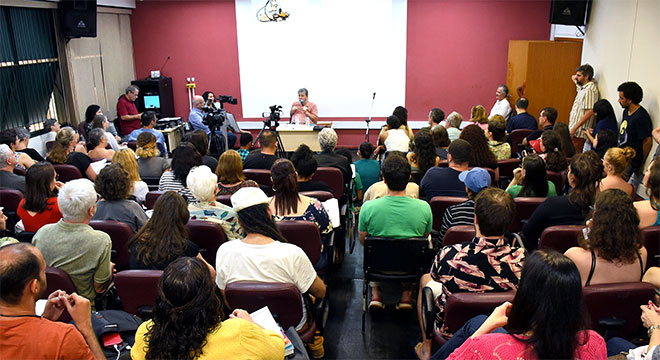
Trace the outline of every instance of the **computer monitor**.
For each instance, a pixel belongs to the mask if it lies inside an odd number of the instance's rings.
[[[160,100],[159,95],[146,95],[143,97],[144,103],[144,108],[147,109],[153,108],[158,109],[160,109]]]

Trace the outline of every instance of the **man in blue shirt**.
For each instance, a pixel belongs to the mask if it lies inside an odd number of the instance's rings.
[[[202,109],[205,103],[203,97],[196,94],[193,98],[192,103],[193,107],[190,112],[188,119],[188,121],[191,126],[193,130],[204,130],[208,136],[210,133],[210,129],[202,121],[205,115]]]
[[[516,103],[516,107],[517,115],[513,117],[508,121],[506,129],[509,134],[514,130],[521,129],[538,130],[537,120],[531,115],[527,113],[528,104],[529,100],[521,96]]]
[[[154,129],[157,120],[155,112],[151,111],[145,111],[141,117],[141,122],[142,128],[134,130],[130,133],[128,137],[128,141],[137,141],[137,137],[143,132],[150,132],[156,137],[157,147],[161,155],[165,155],[167,152],[165,145],[165,140],[163,135],[161,132]]]

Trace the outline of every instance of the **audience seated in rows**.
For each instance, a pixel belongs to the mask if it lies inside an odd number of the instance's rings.
[[[71,127],[63,127],[58,133],[56,137],[56,142],[48,156],[47,160],[54,164],[67,164],[75,166],[83,176],[93,181],[96,177],[96,173],[91,166],[92,161],[88,155],[87,156],[85,145],[81,142],[79,144],[79,136]]]
[[[148,190],[149,192],[148,185],[142,180],[140,176],[135,152],[129,148],[125,148],[117,151],[113,157],[111,162],[121,165],[128,173],[130,179],[133,183],[133,189],[131,194],[139,204],[144,203]]]
[[[1,131],[0,132],[0,144],[5,144],[10,147],[11,150],[15,152],[15,155],[17,163],[16,166],[26,169],[33,165],[36,161],[31,158],[28,154],[22,152],[18,152],[20,147],[19,142],[19,138],[16,129],[6,129]]]
[[[96,294],[103,294],[112,283],[114,264],[110,262],[111,246],[111,239],[106,233],[95,230],[88,224],[96,212],[97,195],[92,182],[86,179],[77,179],[67,182],[60,190],[58,196],[58,204],[63,216],[57,223],[45,225],[34,235],[32,242],[42,253],[47,266],[59,268],[67,273],[71,278],[79,294],[89,300],[94,311]]]
[[[182,196],[172,191],[166,191],[155,203],[153,215],[147,222],[129,241],[127,245],[130,253],[130,269],[142,269],[163,270],[172,262],[178,258],[186,256],[199,258],[202,262],[208,265],[212,278],[215,272],[212,266],[206,263],[199,251],[199,247],[187,238],[186,226],[190,217],[186,202]]]
[[[577,266],[580,272],[583,286],[608,283],[641,281],[647,260],[647,251],[643,245],[643,241],[639,227],[639,219],[630,196],[619,189],[610,189],[599,193],[596,199],[592,218],[587,223],[587,234],[579,239],[579,247],[570,248],[565,253]]]
[[[241,157],[242,161],[245,161],[250,152],[250,150],[252,146],[253,137],[252,136],[249,132],[242,132],[239,139],[239,148],[237,151]]]
[[[319,181],[311,181],[318,167],[318,164],[311,149],[306,144],[301,144],[296,150],[292,156],[291,159],[297,173],[297,181],[298,191],[302,192],[307,191],[324,191],[334,193],[332,189],[325,182]]]
[[[191,143],[181,143],[174,151],[171,166],[173,170],[164,172],[160,179],[158,190],[163,191],[173,190],[183,196],[188,203],[195,202],[195,198],[187,187],[186,179],[191,168],[198,166],[203,165],[203,161],[199,153]]]
[[[45,225],[58,222],[62,218],[62,214],[58,206],[57,197],[57,192],[64,184],[56,180],[56,174],[54,168],[50,163],[44,161],[37,163],[28,169],[25,179],[26,185],[26,196],[19,204],[16,212],[22,221],[24,230],[30,232],[35,232]]]
[[[423,275],[420,281],[420,288],[427,286],[432,289],[438,308],[436,323],[440,332],[448,335],[444,323],[444,308],[449,295],[459,292],[502,292],[514,290],[517,288],[526,253],[524,248],[518,247],[505,237],[515,213],[515,203],[509,194],[498,188],[488,188],[481,191],[475,199],[475,217],[474,221],[476,236],[473,241],[441,248],[432,263],[430,274]],[[426,354],[426,359],[430,354],[431,340],[424,338],[422,343],[417,348],[418,354]],[[418,313],[421,320],[421,290],[418,299]]]
[[[551,197],[557,195],[556,189],[554,183],[547,179],[547,172],[544,160],[539,156],[535,154],[531,154],[524,157],[520,168],[515,169],[513,172],[514,178],[505,190],[514,197]]]
[[[196,130],[191,133],[184,136],[183,140],[191,143],[200,154],[202,157],[203,163],[213,171],[215,171],[217,167],[218,163],[218,159],[213,157],[209,155],[209,141],[208,136],[205,131],[201,130]]]
[[[618,123],[611,103],[606,99],[600,99],[594,104],[593,109],[596,123],[594,129],[586,129],[585,134],[587,138],[592,145],[592,150],[596,150],[595,140],[596,136],[601,129],[608,129],[615,133],[618,133]]]
[[[640,221],[639,225],[640,229],[652,226],[659,226],[660,224],[660,161],[656,159],[649,166],[643,179],[649,199],[635,202],[634,205],[637,211]]]
[[[477,167],[470,170],[464,171],[459,174],[459,180],[465,184],[466,192],[469,199],[461,203],[449,206],[443,214],[441,228],[439,232],[439,238],[442,240],[449,228],[459,225],[474,225],[474,198],[478,195],[480,191],[490,186],[491,182],[491,178],[488,172],[482,168]]]
[[[275,132],[268,130],[264,130],[259,137],[260,149],[251,151],[250,153],[243,162],[243,169],[264,169],[269,170],[277,158],[276,153],[279,143]]]
[[[411,167],[413,181],[418,184],[420,183],[427,170],[434,166],[438,166],[440,159],[436,153],[431,136],[428,133],[419,131],[413,139],[413,151],[406,154]]]
[[[460,135],[461,131],[461,125],[463,121],[463,118],[461,114],[455,111],[448,115],[446,120],[445,125],[450,142],[452,142],[458,139]]]
[[[366,237],[381,237],[402,239],[426,236],[431,232],[432,224],[432,215],[430,206],[426,202],[406,196],[405,188],[410,178],[411,171],[409,163],[404,158],[397,156],[390,156],[385,159],[382,169],[384,181],[388,188],[387,196],[364,203],[360,211],[359,222],[359,240],[363,244]],[[379,283],[371,283],[372,294],[368,309],[383,309],[383,305]],[[412,309],[412,301],[411,297],[412,289],[411,284],[405,284],[397,309]]]
[[[342,173],[344,181],[344,184],[350,184],[352,177],[352,170],[349,162],[346,157],[336,153],[335,150],[337,143],[337,135],[334,129],[328,128],[324,128],[319,132],[318,137],[319,144],[322,151],[314,156],[317,162],[319,167],[333,167],[339,169]]]
[[[108,130],[110,123],[105,115],[101,114],[94,115],[92,122],[92,129],[98,128],[103,130],[105,134],[106,140],[107,138],[107,143],[114,151],[118,151],[120,148],[118,141],[122,140],[118,136],[114,135]]]
[[[605,359],[607,351],[603,338],[593,330],[588,330],[586,317],[582,303],[582,290],[580,286],[580,275],[574,264],[567,257],[556,252],[537,251],[527,258],[523,267],[518,289],[512,303],[506,302],[496,308],[489,317],[481,315],[469,320],[431,359],[499,358],[504,359],[522,358],[555,359]],[[428,352],[418,353],[422,359],[428,359]]]
[[[447,196],[466,197],[465,187],[463,183],[458,179],[458,175],[463,171],[468,170],[470,162],[472,158],[472,146],[465,140],[459,139],[454,141],[449,145],[448,152],[448,167],[434,167],[428,170],[421,182],[420,188],[428,202],[435,196]]]
[[[324,207],[317,199],[298,194],[297,177],[295,169],[291,161],[284,159],[277,159],[273,165],[271,173],[275,195],[270,199],[269,210],[276,222],[283,221],[292,221],[297,220],[310,221],[316,224],[321,235],[321,240],[326,250],[332,236],[333,228],[328,214]],[[327,263],[327,251],[323,251],[321,259],[317,265],[317,268],[323,268]]]
[[[508,99],[509,95],[509,90],[507,86],[503,84],[498,86],[496,93],[496,101],[491,110],[488,117],[498,114],[507,119],[511,113],[512,109]]]
[[[440,124],[444,119],[445,118],[445,114],[443,110],[439,108],[434,108],[430,110],[428,117],[428,122],[429,126],[422,127],[419,131],[425,132],[429,134],[431,133],[431,129],[435,126]]]
[[[14,174],[14,168],[18,165],[14,151],[6,144],[0,144],[0,189],[8,189],[17,190],[24,194],[25,194],[26,184],[26,180],[24,176]]]
[[[490,149],[485,135],[482,129],[478,126],[473,124],[467,126],[463,129],[459,138],[468,142],[471,146],[471,159],[469,163],[469,167],[478,167],[489,168],[495,171],[498,168],[497,159]]]
[[[161,132],[154,129],[157,119],[155,111],[144,111],[141,116],[141,122],[142,128],[134,130],[128,134],[127,141],[137,141],[139,137],[142,133],[151,133],[156,139],[156,146],[160,153],[163,154],[167,153],[165,145],[165,140],[164,136]]]
[[[192,358],[199,359],[251,358],[269,360],[280,360],[284,358],[284,342],[280,334],[255,324],[249,314],[245,310],[235,309],[228,320],[222,321],[221,303],[215,292],[215,287],[206,264],[197,258],[181,257],[166,267],[159,281],[158,294],[152,319],[140,325],[135,336],[135,343],[131,350],[131,358],[135,360]]]
[[[440,160],[447,160],[448,148],[451,141],[448,135],[448,130],[441,125],[437,125],[432,127],[430,132],[435,149],[436,153]]]
[[[16,128],[16,134],[18,139],[18,143],[17,143],[14,151],[27,154],[30,158],[36,162],[45,161],[45,160],[37,150],[28,147],[29,143],[30,136],[30,132],[24,128]]]
[[[567,179],[572,189],[569,195],[549,197],[534,211],[529,220],[523,227],[521,233],[526,248],[531,251],[537,248],[540,236],[545,228],[555,225],[582,225],[590,212],[595,199],[597,182],[602,178],[603,170],[602,162],[598,160],[597,155],[591,151],[586,153],[578,154],[573,158],[568,170]]]
[[[630,196],[634,196],[634,185],[627,182],[623,177],[627,172],[631,161],[635,156],[635,151],[630,147],[623,148],[613,147],[608,150],[603,158],[603,165],[606,176],[599,182],[599,191],[604,191],[608,189],[618,189],[623,191]]]
[[[506,125],[506,132],[509,134],[515,130],[522,129],[537,130],[538,128],[537,122],[535,118],[527,112],[529,102],[528,98],[520,97],[516,102],[515,106],[517,115],[510,118]]]
[[[379,135],[379,142],[382,143],[386,152],[393,151],[408,152],[410,145],[410,139],[408,131],[403,126],[400,119],[395,115],[388,116],[386,121],[387,125],[386,130]]]
[[[127,224],[133,232],[138,231],[149,219],[143,208],[135,201],[129,199],[134,186],[133,182],[130,178],[128,173],[121,164],[112,163],[103,168],[100,172],[95,181],[95,188],[97,193],[101,195],[101,198],[96,205],[96,212],[91,220],[109,220],[118,221]]]
[[[364,142],[360,144],[357,154],[360,159],[354,162],[356,172],[359,174],[361,179],[363,188],[366,193],[371,185],[379,181],[380,175],[380,162],[372,159],[374,150],[373,145],[368,142]]]
[[[538,141],[539,156],[545,161],[546,169],[550,171],[561,172],[565,171],[568,167],[568,163],[565,155],[562,149],[562,145],[561,140],[557,133],[551,130],[544,131],[541,137]]]
[[[497,160],[503,160],[511,158],[511,146],[506,140],[506,120],[499,115],[495,115],[489,120],[487,129],[485,130],[485,134],[488,141],[488,146],[490,150],[495,156]]]
[[[301,294],[308,293],[317,298],[325,298],[326,290],[325,284],[318,276],[307,256],[302,249],[295,245],[288,243],[277,227],[271,216],[269,208],[270,200],[261,189],[253,187],[239,189],[231,198],[233,208],[237,212],[240,224],[247,234],[243,239],[222,244],[218,250],[216,258],[216,284],[223,294],[227,284],[239,281],[247,281],[289,283],[295,285]],[[311,318],[307,311],[303,311],[303,318],[296,328],[299,332]]]
[[[170,169],[170,161],[160,156],[162,153],[157,148],[157,141],[155,136],[148,132],[142,132],[137,139],[137,144],[136,153],[138,157],[137,162],[140,177],[151,178],[160,178],[164,172]]]
[[[101,359],[105,358],[92,327],[90,301],[75,293],[71,294],[59,290],[47,295],[47,301],[41,317],[35,314],[36,302],[46,290],[46,264],[40,250],[29,244],[21,243],[0,247],[0,281],[2,288],[0,295],[0,328],[2,332],[0,343],[3,358],[14,359],[51,359],[60,358],[83,359]],[[76,325],[56,321],[66,309]]]
[[[218,190],[217,177],[208,166],[203,165],[191,169],[186,180],[188,187],[197,201],[188,205],[191,220],[209,221],[221,225],[227,238],[231,240],[242,238],[244,235],[238,224],[236,214],[232,208],[220,202],[216,201],[216,197]]]
[[[106,149],[108,142],[103,129],[97,128],[88,132],[89,141],[88,142],[92,149],[88,151],[88,156],[94,161],[105,159],[106,160],[111,161],[114,155],[115,151],[111,149]]]
[[[243,187],[258,187],[259,185],[253,180],[246,180],[243,171],[243,166],[240,154],[234,150],[227,150],[221,155],[217,166],[215,172],[218,178],[218,194],[223,195],[231,195]]]
[[[541,110],[539,115],[538,122],[538,126],[540,129],[535,130],[526,137],[525,138],[522,143],[524,145],[530,145],[530,141],[539,139],[544,131],[552,130],[556,121],[557,117],[557,110],[551,107],[546,107]]]
[[[485,108],[481,105],[477,105],[471,108],[471,116],[468,121],[473,123],[473,125],[477,125],[483,130],[487,129],[488,115]]]

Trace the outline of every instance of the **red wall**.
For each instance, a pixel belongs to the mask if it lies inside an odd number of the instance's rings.
[[[470,108],[476,104],[483,104],[488,110],[492,106],[497,85],[506,82],[508,40],[545,40],[549,38],[550,28],[549,22],[550,0],[481,1],[431,0],[408,0],[408,19],[406,83],[406,106],[409,111],[409,120],[425,120],[431,107],[441,107],[447,114],[455,109],[468,119]],[[242,115],[234,0],[214,1],[137,1],[131,20],[136,76],[144,79],[151,71],[159,68],[168,56],[172,56],[162,74],[173,78],[176,115],[186,118],[189,111],[185,77],[195,77],[198,93],[211,89],[217,94],[231,95],[239,99],[239,104],[225,106],[239,120],[244,120]],[[346,133],[351,139],[342,139],[341,144],[358,144],[364,136],[352,131]]]

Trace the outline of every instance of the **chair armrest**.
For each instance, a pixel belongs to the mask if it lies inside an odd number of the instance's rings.
[[[326,325],[329,313],[329,292],[330,288],[326,287],[326,296],[323,298],[315,298],[312,300],[313,296],[306,294],[305,298],[308,306],[311,310],[311,314],[318,330],[322,335]]]
[[[422,318],[423,330],[427,338],[432,338],[432,334],[434,329],[435,317],[436,314],[435,309],[435,301],[433,293],[431,287],[424,287],[422,290],[422,301],[421,305],[422,307],[421,314]]]

